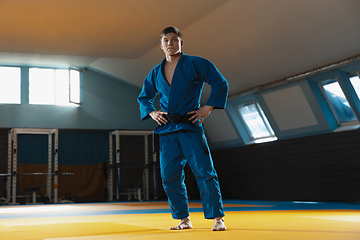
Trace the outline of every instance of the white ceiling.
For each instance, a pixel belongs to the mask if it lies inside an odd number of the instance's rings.
[[[163,55],[159,45],[159,35],[163,28],[172,25],[180,29],[185,40],[184,50],[186,54],[202,56],[212,61],[229,81],[231,95],[259,85],[291,76],[360,54],[360,0],[181,0],[61,0],[0,0],[0,64],[18,64],[90,67],[114,76],[137,86],[141,86],[144,78],[152,68],[162,60]]]

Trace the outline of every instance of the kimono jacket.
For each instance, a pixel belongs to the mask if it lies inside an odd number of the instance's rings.
[[[166,112],[170,115],[175,113],[181,115],[200,108],[200,99],[204,84],[205,82],[211,86],[211,92],[206,104],[215,108],[225,109],[228,91],[228,84],[225,78],[211,62],[201,57],[186,55],[183,52],[174,71],[171,86],[164,77],[164,67],[166,60],[165,58],[160,64],[153,68],[144,81],[142,91],[138,97],[138,101],[140,105],[141,120],[145,120],[151,118],[149,113],[156,110],[154,106],[154,99],[159,93],[159,102],[162,111]],[[163,134],[182,130],[195,131],[203,130],[202,124],[191,125],[181,122],[177,124],[169,122],[167,124],[159,127],[155,130],[155,134]]]

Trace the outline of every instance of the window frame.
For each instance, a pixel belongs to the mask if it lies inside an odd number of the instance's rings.
[[[30,67],[29,70],[28,85],[29,83],[29,93],[28,91],[29,97],[29,104],[32,105],[40,105],[49,106],[68,107],[77,107],[81,105],[82,103],[82,95],[81,97],[82,89],[82,83],[81,85],[82,77],[82,72],[78,69],[73,67],[65,68],[44,67]],[[56,83],[56,74],[54,77],[54,102],[53,104],[45,103],[44,104],[40,103],[30,103],[30,73],[31,69],[49,69],[54,71],[54,75],[56,72],[56,70],[64,70],[68,71],[68,77],[69,75],[68,84],[69,84],[68,91],[69,96],[68,101],[69,105],[67,105],[57,104],[56,95],[57,88]],[[71,95],[70,77],[71,73],[69,71],[74,70],[79,72],[79,98],[79,102],[77,102],[71,101],[71,98],[70,93]]]
[[[268,120],[265,114],[262,109],[260,111],[261,106],[260,105],[256,100],[246,102],[242,103],[236,105],[237,111],[238,114],[245,128],[250,139],[250,143],[258,143],[272,141],[277,140],[277,137]],[[253,103],[255,107],[257,111],[257,112],[261,118],[261,119],[269,134],[268,136],[256,137],[254,137],[248,125],[244,119],[244,118],[240,112],[240,106],[244,107],[248,105],[252,105]]]
[[[82,105],[82,94],[81,96],[82,88],[82,72],[78,69],[73,67],[69,67],[68,69],[69,73],[69,103],[71,103],[75,104],[79,106]],[[71,75],[71,71],[78,71],[79,73],[79,93],[78,91],[79,97],[79,102],[72,101],[72,92]]]
[[[360,100],[360,93],[359,95],[351,81],[352,76],[353,77],[357,77],[356,76],[360,79],[360,70],[355,72],[349,73],[348,77],[349,75],[349,79],[350,83],[354,89],[355,92],[359,100]]]
[[[22,104],[22,71],[21,67],[15,66],[6,66],[0,65],[0,68],[15,68],[19,70],[19,100],[18,102],[0,102],[0,105],[9,105],[13,104],[14,105],[18,105]]]
[[[329,78],[318,81],[318,85],[325,99],[327,104],[331,111],[334,117],[338,124],[339,125],[342,127],[343,126],[350,126],[359,124],[359,120],[356,115],[353,109],[350,105],[349,106],[352,112],[356,119],[357,120],[345,122],[341,123],[338,118],[337,116],[337,112],[335,115],[335,111],[330,103],[330,101],[326,95],[325,90],[323,86],[322,82],[334,79],[338,84],[345,97],[346,101],[349,103],[348,98],[347,97],[338,80],[337,77],[332,77],[334,78]],[[350,82],[350,79],[349,80]]]

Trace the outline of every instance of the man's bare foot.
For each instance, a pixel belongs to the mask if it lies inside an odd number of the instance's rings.
[[[215,218],[214,219],[214,226],[212,227],[212,231],[226,231],[226,226],[225,226],[223,217],[217,217]]]
[[[189,217],[182,219],[180,223],[176,226],[170,228],[170,230],[178,230],[187,229],[191,229],[193,228]]]

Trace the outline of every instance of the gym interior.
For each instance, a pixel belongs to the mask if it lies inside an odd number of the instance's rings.
[[[85,1],[32,1],[20,0],[0,2],[0,17],[4,22],[0,28],[0,238],[42,240],[143,239],[356,239],[360,239],[360,154],[358,150],[360,109],[360,14],[360,2],[351,0],[282,0],[270,1],[220,0],[152,1]],[[159,165],[158,136],[153,132],[157,125],[153,120],[141,121],[137,99],[145,77],[163,58],[159,43],[159,32],[170,24],[179,27],[185,40],[184,49],[185,54],[202,56],[212,61],[230,83],[226,109],[212,111],[203,123],[223,196],[227,232],[211,232],[212,221],[204,219],[196,180],[189,167],[184,167],[193,229],[170,231],[169,227],[178,224],[171,217],[166,195],[162,187]],[[204,86],[202,105],[210,93],[210,87]],[[52,85],[41,80],[44,76]]]

